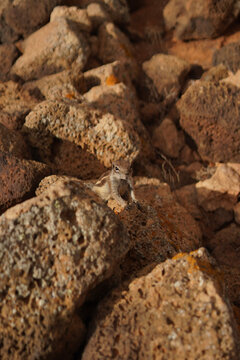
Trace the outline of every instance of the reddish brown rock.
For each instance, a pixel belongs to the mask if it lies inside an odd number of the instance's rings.
[[[0,81],[0,122],[6,127],[10,129],[16,130],[21,129],[23,123],[26,116],[34,106],[38,103],[38,99],[29,91],[22,88],[20,84],[12,81],[9,81],[4,83]]]
[[[30,151],[30,150],[25,141],[21,133],[17,131],[8,129],[3,125],[0,122],[0,151],[2,152],[6,152],[10,153],[16,157],[20,158],[24,158],[26,159],[31,158]]]
[[[3,81],[4,81],[8,80],[9,76],[10,69],[18,55],[18,52],[16,46],[13,44],[4,44],[0,45],[0,80]]]
[[[161,99],[165,99],[169,103],[176,99],[183,85],[187,75],[190,69],[190,64],[184,60],[174,56],[170,55],[160,54],[155,54],[150,60],[143,63],[142,67],[145,73],[151,80],[159,95]],[[152,91],[151,87],[149,91]]]
[[[48,166],[44,164],[33,161],[21,159],[17,158],[9,153],[4,152],[0,150],[0,184],[1,188],[0,203],[0,211],[1,213],[11,206],[12,206],[34,195],[34,192],[38,184],[42,178],[50,174],[50,170]]]
[[[178,107],[180,114],[180,123],[183,128],[193,139],[197,145],[199,153],[202,159],[214,162],[218,161],[227,162],[227,161],[236,162],[240,162],[240,125],[238,109],[236,105],[240,100],[240,89],[231,85],[222,83],[216,84],[212,82],[200,81],[196,81],[184,94],[178,103]]]
[[[132,125],[125,120],[117,118],[111,114],[97,110],[86,104],[80,104],[70,100],[65,102],[53,101],[45,101],[38,105],[26,118],[24,129],[32,146],[37,149],[38,155],[42,160],[50,162],[54,149],[54,144],[60,140],[69,142],[81,147],[84,151],[78,153],[85,157],[85,150],[91,154],[99,161],[107,167],[111,167],[112,161],[122,158],[128,158],[130,162],[135,159],[140,150],[140,143],[139,138],[134,130]],[[83,158],[82,174],[83,178],[85,172],[90,170],[84,167],[86,163]],[[89,164],[92,169],[94,168]]]
[[[44,0],[37,2],[37,4],[35,0],[20,0],[22,1],[14,0],[12,1],[4,0],[1,2],[0,15],[0,42],[12,42],[16,40],[20,35],[26,36],[34,31],[39,27],[46,23],[52,10],[56,5],[61,3],[62,0]]]
[[[240,54],[239,56],[240,48],[240,41],[236,42],[234,42],[226,45],[219,49],[215,51],[213,55],[212,62],[214,66],[221,64],[225,65],[228,69],[235,73],[236,71],[240,69]]]
[[[28,37],[23,44],[23,55],[16,61],[11,70],[12,74],[16,74],[26,81],[37,79],[45,75],[56,73],[69,68],[73,63],[82,69],[85,65],[89,56],[90,50],[87,41],[82,33],[80,32],[76,23],[70,22],[63,18],[58,18],[54,21],[49,23]]]
[[[200,0],[197,2],[194,0],[170,0],[164,9],[163,13],[166,27],[168,30],[173,29],[175,30],[175,35],[179,38],[184,40],[195,39],[212,38],[222,34],[229,24],[235,20],[239,13],[237,3],[235,8],[236,1],[232,0],[221,0],[216,3],[214,0]]]
[[[202,248],[190,254],[180,254],[175,258],[157,266],[148,274],[143,275],[139,274],[138,278],[121,288],[114,291],[99,305],[90,337],[82,357],[83,360],[92,359],[149,359],[220,359],[237,360],[239,356],[238,347],[238,335],[232,312],[221,288],[221,277],[212,258],[208,256],[206,251]]]
[[[238,202],[234,207],[234,216],[236,223],[238,223],[240,226],[240,202]]]
[[[80,307],[84,302],[90,291],[105,280],[110,277],[119,262],[129,248],[130,244],[127,234],[121,223],[112,211],[80,181],[65,180],[54,184],[40,196],[25,202],[8,210],[0,217],[1,275],[2,282],[1,290],[0,337],[2,345],[0,351],[1,359],[29,358],[59,358],[70,359],[84,340],[85,329],[82,320],[78,313]]]
[[[51,14],[50,19],[51,22],[56,20],[57,18],[62,17],[71,21],[75,21],[78,25],[79,30],[89,32],[91,32],[92,26],[90,19],[88,16],[87,11],[86,9],[80,9],[75,6],[67,7],[69,6],[59,6],[55,7]]]
[[[158,127],[154,129],[153,136],[152,135],[153,145],[159,149],[166,155],[173,158],[177,158],[179,155],[181,149],[183,148],[184,144],[184,135],[182,132],[178,131],[173,121],[169,118],[165,118]]]

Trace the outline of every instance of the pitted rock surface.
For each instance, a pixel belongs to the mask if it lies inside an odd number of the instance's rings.
[[[178,104],[178,108],[180,113],[180,123],[183,128],[192,138],[196,142],[200,156],[205,160],[216,162],[228,162],[226,161],[236,162],[240,162],[240,119],[239,115],[240,89],[231,85],[222,83],[218,85],[212,82],[198,81],[191,85],[181,98]]]
[[[21,159],[16,157],[11,154],[6,152],[0,151],[0,186],[1,190],[0,199],[0,213],[1,213],[11,206],[12,206],[32,196],[33,196],[35,190],[41,179],[50,174],[51,172],[50,168],[45,164],[34,161]]]
[[[236,71],[240,69],[240,54],[239,56],[240,48],[240,41],[236,42],[234,42],[226,45],[219,49],[214,52],[212,62],[214,66],[221,64],[225,65],[228,69],[235,73]]]
[[[84,335],[84,325],[76,312],[84,301],[90,290],[110,276],[115,268],[130,246],[128,236],[121,223],[113,212],[93,193],[80,181],[65,180],[54,184],[40,196],[27,201],[10,209],[0,217],[1,275],[1,291],[0,336],[2,345],[0,351],[1,359],[32,358],[70,358],[80,345]]]
[[[151,272],[136,279],[124,287],[114,291],[99,305],[98,312],[95,317],[91,335],[82,357],[83,360],[92,359],[160,359],[165,360],[188,359],[201,360],[214,359],[226,359],[237,360],[239,356],[236,326],[230,306],[226,301],[219,281],[220,275],[215,266],[213,259],[209,257],[204,249],[200,249],[190,254],[181,254],[155,267]]]
[[[90,51],[89,46],[87,41],[83,34],[78,30],[78,25],[63,18],[56,18],[56,20],[47,24],[34,33],[33,33],[23,42],[23,55],[17,59],[11,70],[12,73],[17,75],[26,81],[37,79],[43,76],[59,72],[69,68],[73,63],[81,68],[85,67]]]
[[[91,32],[92,26],[92,25],[87,13],[87,10],[83,9],[79,9],[78,7],[74,6],[70,7],[66,6],[58,6],[56,7],[55,7],[51,14],[50,19],[51,22],[60,17],[64,17],[64,18],[77,23],[79,28],[79,30],[89,32]]]
[[[38,105],[27,117],[24,125],[24,129],[32,146],[38,149],[39,156],[43,159],[51,158],[52,144],[56,138],[74,143],[92,154],[102,163],[107,167],[111,167],[112,161],[122,157],[132,160],[138,155],[140,148],[139,138],[131,125],[125,120],[115,118],[112,114],[93,109],[91,106],[84,104],[79,104],[73,101],[63,102],[45,101]]]
[[[13,155],[19,158],[31,159],[31,155],[30,150],[24,138],[21,133],[15,130],[11,130],[6,127],[2,124],[0,122],[0,151],[11,153]]]
[[[0,79],[1,81],[5,81],[8,80],[11,67],[16,59],[18,55],[17,49],[15,45],[13,44],[1,44],[0,47]]]

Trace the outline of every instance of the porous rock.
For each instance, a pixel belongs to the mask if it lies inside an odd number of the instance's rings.
[[[11,130],[6,127],[2,124],[0,122],[0,151],[6,152],[10,153],[16,157],[21,158],[31,158],[30,151],[30,150],[24,138],[21,133],[15,130]]]
[[[34,191],[41,179],[46,176],[50,174],[50,169],[47,165],[34,161],[21,159],[17,158],[9,153],[0,150],[0,182],[1,186],[0,205],[0,211],[1,213],[11,206],[12,206],[34,195]]]
[[[5,81],[8,80],[9,76],[10,69],[18,55],[18,52],[16,46],[13,44],[1,44],[0,47],[0,79],[1,81]]]
[[[155,87],[160,98],[161,99],[165,99],[169,103],[176,99],[183,85],[187,75],[190,69],[190,64],[186,61],[172,55],[160,54],[155,54],[150,60],[146,61],[142,64],[143,71],[151,81],[148,86],[151,93],[153,91],[152,87]]]
[[[89,152],[99,161],[107,167],[111,166],[112,161],[122,158],[127,158],[131,161],[136,158],[140,150],[140,145],[139,138],[131,125],[125,120],[115,118],[112,114],[93,109],[90,105],[77,103],[72,101],[65,102],[53,101],[44,101],[35,107],[35,108],[26,118],[24,126],[24,130],[27,135],[31,145],[36,148],[41,159],[51,160],[54,141],[64,140],[74,144]],[[84,156],[85,151],[81,153]]]
[[[34,0],[14,0],[12,1],[6,0],[1,1],[0,14],[0,43],[8,42],[12,42],[18,39],[20,35],[26,36],[34,31],[39,27],[47,22],[50,14],[55,5],[62,3],[62,0],[42,0],[38,2]]]
[[[167,30],[174,29],[177,37],[183,40],[211,38],[215,37],[223,33],[223,32],[232,21],[238,16],[239,12],[236,0],[221,0],[217,1],[211,0],[200,0],[197,2],[194,0],[170,0],[164,8],[163,13],[165,24]]]
[[[125,286],[114,291],[99,305],[90,337],[82,357],[83,360],[92,359],[149,359],[222,359],[237,360],[239,355],[238,350],[238,342],[236,326],[231,309],[221,289],[221,277],[213,259],[209,257],[205,249],[201,248],[190,254],[181,254],[157,266],[149,273],[139,277]]]
[[[216,50],[213,55],[212,62],[214,66],[221,64],[225,65],[228,69],[235,73],[236,71],[240,69],[240,54],[239,56],[240,48],[240,41],[236,42],[230,43],[221,48]]]
[[[191,85],[181,98],[177,105],[180,113],[180,123],[183,128],[192,138],[196,143],[200,155],[202,159],[214,162],[218,161],[227,162],[227,161],[236,162],[240,162],[240,126],[238,105],[240,101],[240,89],[229,84],[208,82],[206,81],[197,81]]]
[[[77,312],[91,290],[111,275],[118,262],[125,254],[129,247],[129,240],[123,226],[112,211],[80,181],[64,180],[54,184],[40,196],[25,202],[5,212],[0,219],[1,269],[2,286],[1,291],[1,329],[0,333],[2,346],[0,352],[2,359],[12,359],[18,357],[27,359],[34,358],[71,358],[80,345],[84,335],[84,327],[82,321]]]
[[[28,90],[24,90],[20,84],[16,82],[12,81],[6,82],[0,82],[0,122],[6,127],[10,129],[16,130],[21,129],[23,123],[26,116],[34,106],[38,103],[38,99]]]
[[[118,60],[125,62],[128,67],[130,72],[132,73],[132,77],[136,77],[138,73],[138,67],[134,55],[134,50],[133,46],[125,34],[116,26],[110,22],[104,22],[99,28],[98,35],[99,45],[98,56],[100,60],[104,63],[109,63]]]
[[[96,29],[103,23],[107,21],[111,21],[111,18],[105,7],[103,3],[91,2],[87,7],[87,13],[93,25],[93,28]]]
[[[50,19],[51,22],[56,20],[57,18],[62,17],[71,21],[75,21],[78,25],[79,30],[89,32],[91,32],[92,26],[90,19],[88,16],[87,11],[86,9],[81,9],[74,6],[68,7],[70,6],[59,6],[55,7],[51,14]]]
[[[56,18],[55,21],[49,23],[41,28],[26,39],[23,44],[24,54],[17,59],[10,72],[17,75],[26,81],[37,79],[45,75],[48,75],[62,71],[69,68],[73,63],[82,69],[86,64],[90,51],[88,43],[85,37],[78,29],[78,25],[63,18]]]
[[[237,203],[240,192],[240,164],[233,164],[229,163],[227,164],[219,164],[216,168],[215,173],[208,179],[201,181],[199,181],[196,185],[198,204],[207,211],[213,211],[222,208],[228,210],[232,210],[235,204]]]

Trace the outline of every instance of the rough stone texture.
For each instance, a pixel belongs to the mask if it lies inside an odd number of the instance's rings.
[[[18,52],[16,46],[13,44],[4,44],[0,45],[0,81],[4,81],[8,80],[11,67],[13,63],[17,57],[18,56]]]
[[[240,202],[238,202],[234,207],[234,216],[236,223],[238,223],[240,226]]]
[[[23,85],[23,89],[33,93],[39,94],[43,97],[47,99],[53,97],[56,93],[56,88],[61,93],[61,97],[64,98],[74,99],[79,97],[80,93],[87,91],[86,87],[85,82],[83,75],[78,67],[73,67],[73,69],[65,70],[59,73],[45,76],[37,80],[27,82]]]
[[[152,137],[153,145],[159,149],[166,155],[170,157],[177,158],[179,155],[180,151],[184,145],[184,135],[182,132],[178,131],[173,121],[169,118],[165,118],[157,128],[155,128]]]
[[[219,64],[223,64],[224,65],[230,70],[235,73],[239,68],[240,70],[240,41],[236,42],[234,42],[226,45],[221,48],[216,50],[213,55],[212,62],[214,66]]]
[[[50,19],[51,22],[56,20],[57,18],[62,17],[66,19],[77,23],[78,25],[79,30],[89,32],[91,32],[92,28],[92,25],[86,9],[80,9],[75,6],[70,7],[66,6],[58,6],[56,7],[55,7],[51,14]]]
[[[76,23],[68,21],[63,18],[58,18],[54,21],[49,23],[31,35],[24,41],[23,46],[24,54],[17,59],[11,70],[12,73],[17,75],[26,81],[37,79],[45,75],[56,73],[69,68],[73,63],[81,68],[85,67],[90,51],[89,46],[83,34],[80,32]]]
[[[0,185],[1,189],[0,200],[0,213],[1,213],[11,206],[12,206],[28,198],[33,195],[35,189],[42,178],[50,174],[50,170],[48,166],[44,164],[29,160],[19,159],[9,153],[0,150]]]
[[[92,106],[97,109],[102,109],[105,113],[108,112],[114,115],[115,118],[120,120],[127,121],[134,129],[139,136],[141,140],[142,155],[146,157],[151,157],[152,148],[150,145],[150,138],[145,128],[141,122],[138,107],[137,96],[136,98],[135,92],[122,83],[116,83],[118,84],[106,85],[101,85],[93,87],[86,93],[84,95],[84,99]]]
[[[222,64],[219,64],[219,65],[211,67],[208,71],[204,72],[202,76],[201,75],[201,80],[208,81],[216,82],[216,83],[224,79],[228,78],[229,74],[229,72],[226,66]]]
[[[1,291],[1,347],[0,351],[1,359],[63,358],[70,359],[83,340],[84,332],[84,327],[77,312],[91,290],[110,276],[120,260],[124,256],[130,245],[128,237],[121,223],[111,210],[81,182],[68,180],[56,183],[40,196],[10,209],[0,217],[1,273],[2,286]]]
[[[121,220],[129,231],[129,235],[134,245],[121,266],[123,270],[123,276],[127,278],[140,269],[148,265],[161,262],[181,251],[190,251],[199,247],[201,243],[201,232],[197,224],[189,213],[183,207],[178,204],[173,196],[169,187],[166,183],[161,183],[158,179],[138,178],[135,182],[135,190],[136,196],[140,204],[140,209],[133,205],[128,209],[126,209],[119,214]],[[117,208],[115,203],[113,207]]]
[[[179,254],[175,258],[157,266],[147,275],[140,276],[128,285],[112,292],[99,306],[90,338],[82,356],[82,360],[93,359],[175,359],[219,359],[237,360],[239,356],[236,327],[230,307],[226,301],[221,286],[221,278],[213,260],[207,254],[205,250],[202,248],[190,254]]]
[[[0,122],[5,126],[10,129],[16,130],[21,128],[25,117],[30,111],[38,102],[37,98],[27,90],[23,89],[20,84],[12,81],[4,82],[0,82]]]
[[[184,60],[181,59],[175,56],[162,54],[155,54],[149,61],[145,61],[142,65],[143,70],[147,76],[153,82],[149,84],[150,91],[154,91],[150,87],[155,87],[161,99],[166,99],[170,103],[176,99],[183,85],[187,75],[190,69],[190,64]]]
[[[2,0],[0,7],[0,42],[12,42],[18,39],[20,35],[26,36],[34,31],[39,27],[48,21],[50,13],[54,7],[62,2],[62,0],[42,0],[38,2],[34,0]]]
[[[236,162],[240,162],[240,122],[239,115],[240,89],[231,85],[222,83],[216,84],[212,82],[200,81],[196,81],[184,94],[178,103],[178,107],[180,114],[180,123],[183,128],[193,139],[197,145],[199,153],[202,159],[214,162],[218,161],[227,162],[227,161]]]
[[[215,173],[208,179],[201,181],[199,181],[196,185],[198,204],[207,211],[213,211],[219,208],[222,208],[228,210],[232,210],[235,204],[237,203],[240,192],[240,164],[219,164],[216,168]]]
[[[167,30],[174,29],[177,37],[184,40],[210,38],[216,37],[221,34],[227,27],[239,14],[239,8],[234,4],[238,2],[234,0],[221,0],[217,1],[211,0],[200,0],[196,2],[195,0],[170,0],[164,9],[163,14]]]
[[[236,305],[240,306],[240,240],[240,227],[233,223],[217,232],[214,236],[207,244],[210,249],[212,254],[216,259],[220,267],[224,274],[226,286],[227,291],[230,298]]]
[[[124,24],[130,21],[129,11],[128,4],[126,0],[80,0],[80,5],[82,6],[86,6],[92,3],[97,4],[101,4],[105,10],[110,16],[113,21],[117,23]]]
[[[223,78],[222,81],[224,83],[228,83],[233,85],[239,88],[240,88],[240,70],[238,70],[235,74],[231,73],[230,72],[229,76]]]
[[[124,33],[117,27],[112,23],[106,22],[99,27],[98,35],[99,43],[99,47],[98,56],[100,60],[104,63],[108,63],[113,62],[117,60],[124,62],[128,65],[129,70],[132,74],[132,77],[136,77],[138,73],[138,69],[136,61],[134,55],[134,49],[131,43]]]
[[[102,3],[92,2],[94,3],[90,3],[87,7],[87,13],[93,25],[93,28],[96,29],[103,23],[107,21],[111,21],[111,18],[105,7],[103,3]]]
[[[31,145],[36,148],[41,159],[47,160],[51,159],[54,148],[53,144],[60,139],[74,144],[89,152],[103,164],[107,167],[111,166],[112,161],[122,158],[128,158],[130,161],[136,158],[140,150],[140,144],[138,136],[131,125],[125,120],[116,119],[112,114],[93,109],[92,107],[86,104],[79,104],[73,101],[63,102],[45,101],[35,107],[35,108],[26,118],[24,126],[24,131],[26,132]],[[84,157],[85,152],[81,152]]]
[[[31,158],[30,150],[25,141],[21,133],[17,131],[8,129],[4,125],[0,123],[0,151],[3,152],[7,152],[19,158]]]
[[[195,184],[191,184],[182,187],[179,189],[175,190],[175,193],[177,201],[196,219],[202,219],[202,212],[198,204],[197,193]]]

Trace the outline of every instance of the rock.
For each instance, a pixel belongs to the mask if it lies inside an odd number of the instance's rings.
[[[11,130],[7,128],[2,124],[0,122],[0,152],[5,152],[10,153],[16,157],[21,158],[30,159],[31,157],[30,150],[25,141],[21,133],[15,130]]]
[[[127,1],[125,0],[80,0],[80,6],[86,6],[91,4],[92,2],[96,8],[96,4],[101,4],[101,7],[108,13],[112,20],[112,21],[120,24],[124,24],[129,22],[130,18],[129,10]]]
[[[30,111],[38,102],[37,98],[27,90],[23,89],[20,84],[12,81],[4,82],[0,82],[0,122],[6,127],[10,129],[16,130],[21,129],[22,125],[24,121],[25,117]]]
[[[37,4],[35,0],[20,0],[22,1],[15,0],[11,1],[7,0],[3,0],[1,4],[0,13],[0,43],[9,42],[13,42],[18,39],[20,35],[26,36],[31,33],[44,24],[48,21],[50,14],[52,10],[56,5],[61,3],[62,0],[44,0],[37,2]]]
[[[237,1],[233,0],[222,0],[217,3],[213,0],[201,0],[196,3],[194,0],[170,0],[164,8],[163,13],[165,24],[167,30],[174,29],[176,36],[183,40],[213,38],[218,36],[223,33],[226,28],[237,18],[239,11]]]
[[[175,190],[175,192],[176,198],[179,204],[180,204],[192,215],[194,219],[202,219],[203,215],[201,210],[198,204],[197,193],[196,189],[195,184],[192,184],[181,187],[180,189]]]
[[[160,149],[165,155],[173,158],[177,158],[179,155],[181,149],[183,148],[184,144],[184,136],[183,132],[178,131],[173,121],[169,118],[164,118],[160,125],[155,128],[152,136],[153,144],[156,148]]]
[[[128,71],[132,73],[132,77],[136,79],[138,72],[138,67],[134,55],[134,49],[132,45],[129,40],[123,32],[119,30],[119,28],[112,23],[106,22],[99,27],[98,35],[99,45],[98,57],[104,64],[112,62],[119,60],[126,63],[126,66],[128,66]]]
[[[18,55],[18,52],[16,46],[13,44],[4,44],[0,45],[0,81],[7,81],[9,78],[9,74],[11,67],[13,64]]]
[[[208,71],[204,72],[201,78],[201,80],[208,81],[216,82],[217,83],[222,80],[227,78],[229,76],[229,72],[226,66],[222,64],[219,64],[219,65],[211,67]]]
[[[48,99],[53,98],[56,93],[57,89],[61,94],[61,98],[75,99],[80,97],[80,93],[82,93],[86,91],[85,81],[83,75],[78,67],[75,70],[75,68],[63,71],[56,74],[48,75],[43,77],[38,80],[31,81],[27,82],[23,85],[23,89],[28,90],[29,92],[41,94],[42,97]]]
[[[94,321],[90,337],[83,353],[82,360],[93,359],[142,359],[152,358],[159,359],[228,359],[237,360],[239,356],[238,349],[238,335],[231,308],[224,296],[220,282],[221,278],[213,260],[207,254],[206,250],[202,248],[190,254],[181,254],[157,266],[149,273],[139,274],[138,278],[121,288],[115,290],[105,298],[99,306]]]
[[[50,22],[54,22],[57,18],[62,17],[66,19],[74,22],[77,23],[79,30],[89,32],[91,32],[92,28],[92,25],[86,9],[81,9],[74,6],[68,7],[70,6],[58,6],[53,9],[53,10],[50,17]]]
[[[1,213],[11,206],[12,206],[34,195],[34,191],[41,179],[46,176],[50,174],[50,170],[48,166],[44,164],[38,162],[27,160],[17,158],[9,153],[0,150],[0,183],[1,187],[0,204],[0,213]]]
[[[199,227],[190,214],[181,206],[176,201],[169,187],[166,183],[161,183],[158,179],[137,178],[134,185],[136,196],[140,204],[140,209],[133,205],[123,211],[119,215],[121,220],[128,230],[131,241],[134,245],[128,254],[121,266],[123,270],[123,277],[128,278],[144,267],[161,262],[181,251],[190,251],[199,247],[201,243],[201,232]]]
[[[76,23],[70,22],[63,18],[56,18],[56,20],[49,23],[28,37],[23,44],[24,54],[17,59],[11,70],[12,74],[15,74],[19,76],[25,81],[37,79],[45,75],[56,73],[69,68],[73,63],[81,69],[85,66],[90,52],[88,44],[83,34],[80,32]]]
[[[145,128],[141,122],[139,113],[138,108],[138,104],[136,94],[132,90],[122,83],[116,83],[118,84],[106,85],[101,85],[93,87],[86,93],[84,95],[84,99],[92,106],[97,109],[101,109],[104,113],[108,112],[113,115],[117,119],[128,122],[134,129],[139,136],[141,142],[142,152],[142,156],[149,157],[153,156],[153,152],[150,143],[150,138]]]
[[[240,54],[239,56],[240,48],[240,41],[236,42],[234,42],[226,45],[221,48],[216,50],[213,55],[212,62],[214,66],[221,64],[225,65],[228,69],[235,73],[237,71],[240,69]]]
[[[43,160],[48,162],[51,157],[54,150],[53,144],[60,140],[69,142],[81,147],[83,149],[82,156],[85,156],[86,151],[93,155],[99,161],[107,167],[111,166],[112,161],[122,158],[128,158],[130,162],[135,159],[140,150],[139,138],[131,125],[125,120],[118,119],[111,114],[96,110],[86,104],[79,104],[73,101],[64,102],[54,101],[45,101],[35,107],[35,108],[26,118],[24,129],[32,146],[37,149],[39,157]],[[85,164],[82,158],[84,166],[82,169],[83,176],[88,167],[84,170]]]
[[[196,184],[197,195],[198,199],[198,204],[207,211],[213,211],[219,208],[222,208],[228,210],[232,210],[234,205],[237,203],[240,192],[240,164],[230,164],[219,164],[216,168],[215,172],[211,178],[201,181]]]
[[[128,70],[126,64],[119,61],[115,61],[112,63],[106,64],[96,68],[84,72],[84,77],[86,84],[88,90],[95,86],[101,85],[105,85],[112,86],[122,82],[127,86],[133,90],[134,90],[132,83],[132,74]]]
[[[109,14],[106,10],[103,3],[92,2],[94,3],[90,3],[87,7],[87,13],[93,25],[93,29],[97,29],[102,23],[111,21],[111,18]]]
[[[147,76],[153,82],[149,84],[150,88],[149,91],[153,91],[152,86],[156,88],[157,92],[161,99],[165,99],[169,103],[176,99],[183,85],[187,75],[190,70],[190,64],[184,60],[174,56],[170,55],[160,54],[155,54],[149,61],[145,61],[142,66],[144,72]]]
[[[238,110],[236,105],[240,100],[240,89],[227,84],[221,83],[216,84],[212,82],[200,81],[196,81],[183,95],[177,105],[180,113],[180,123],[182,127],[192,138],[196,142],[199,154],[203,160],[214,162],[220,161],[225,162],[229,161],[236,162],[240,162],[240,151],[239,153],[240,144],[239,140],[240,126]]]
[[[238,202],[234,207],[234,216],[236,223],[240,225],[240,202]]]
[[[95,287],[111,276],[115,268],[130,246],[128,237],[121,223],[112,211],[80,181],[65,180],[54,184],[40,196],[25,202],[8,210],[0,217],[1,269],[1,276],[2,280],[1,295],[0,336],[2,345],[0,351],[1,359],[20,358],[28,359],[33,358],[71,358],[82,343],[85,333],[84,325],[78,312],[86,298]]]
[[[230,73],[228,77],[226,77],[223,79],[222,80],[223,83],[231,84],[239,88],[240,88],[240,70],[238,70],[235,74],[231,73]]]

